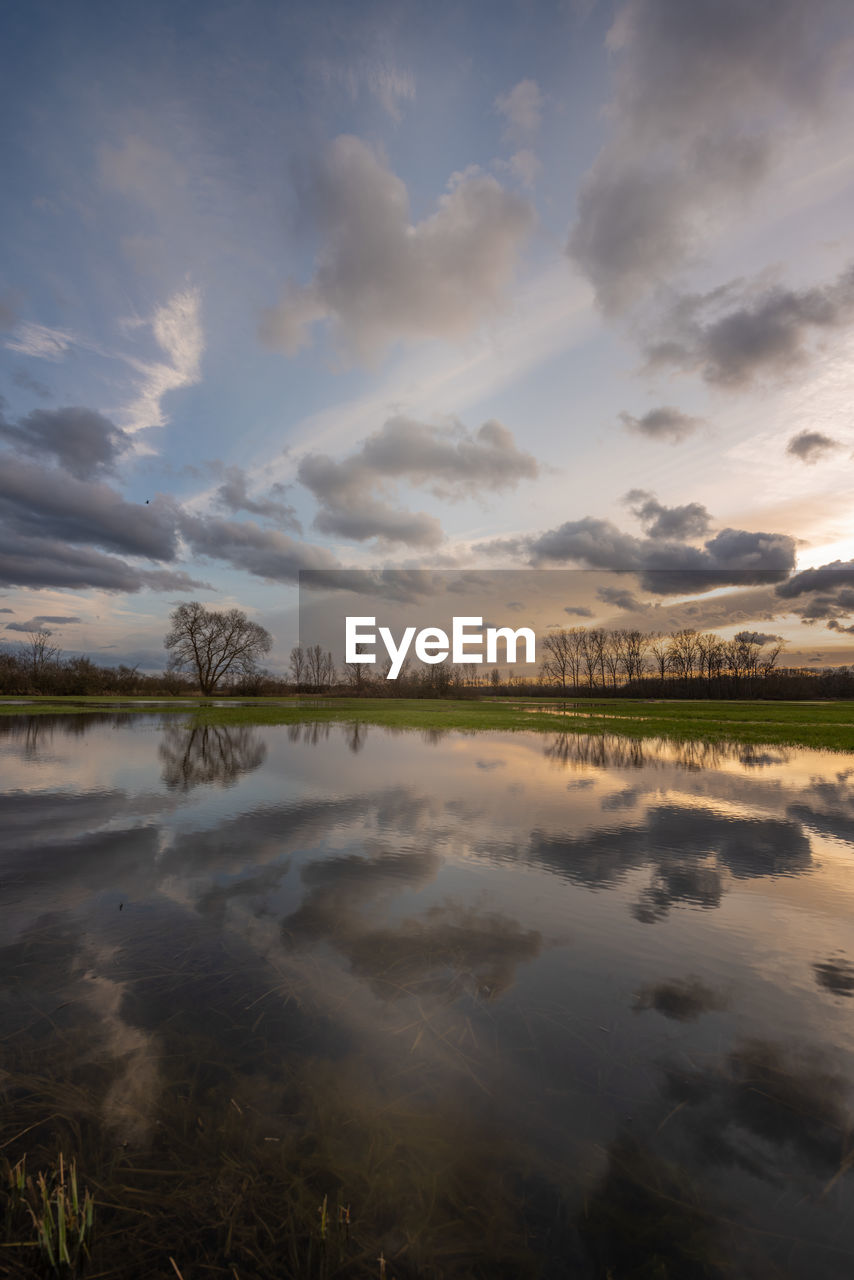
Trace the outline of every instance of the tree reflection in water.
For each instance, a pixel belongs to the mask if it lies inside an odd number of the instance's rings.
[[[165,721],[158,751],[162,764],[162,780],[170,790],[188,791],[199,785],[216,783],[223,786],[231,785],[241,776],[260,767],[266,758],[267,748],[256,728],[250,726],[178,725]]]

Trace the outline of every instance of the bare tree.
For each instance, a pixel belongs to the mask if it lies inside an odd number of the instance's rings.
[[[301,646],[296,646],[291,649],[289,660],[289,667],[296,687],[298,692],[305,673],[306,664],[305,653]]]
[[[662,686],[671,667],[671,656],[670,637],[659,633],[651,637],[649,649],[653,659],[654,666]]]
[[[210,695],[224,682],[252,675],[257,671],[258,658],[272,647],[272,638],[266,629],[246,617],[245,613],[235,608],[223,612],[208,611],[197,601],[178,606],[170,615],[172,628],[163,641],[170,654],[169,671],[190,671],[197,678],[202,695]]]
[[[49,669],[57,663],[61,654],[61,649],[50,641],[51,633],[50,629],[40,629],[28,633],[26,642],[22,643],[23,656],[25,660],[34,685],[38,686],[44,679]]]

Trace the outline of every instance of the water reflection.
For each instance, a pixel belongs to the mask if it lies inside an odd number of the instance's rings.
[[[199,785],[215,783],[225,786],[233,784],[240,776],[261,766],[266,758],[267,748],[256,728],[249,726],[185,725],[166,720],[164,724],[158,751],[163,764],[162,777],[167,788],[187,791]]]
[[[113,1208],[94,1265],[100,1275],[167,1275],[172,1255],[185,1274],[207,1268],[244,1275],[374,1276],[381,1251],[394,1277],[502,1277],[843,1277],[854,1240],[852,1169],[854,1030],[840,1015],[854,994],[851,945],[854,772],[838,755],[619,740],[614,735],[422,734],[326,724],[213,729],[155,714],[138,717],[0,721],[4,792],[0,797],[0,1149],[38,1169],[63,1144]],[[323,1197],[334,1221],[319,1233]]]

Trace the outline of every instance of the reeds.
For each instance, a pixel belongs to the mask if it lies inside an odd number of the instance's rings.
[[[80,1197],[76,1159],[66,1160],[61,1151],[56,1162],[46,1170],[42,1169],[34,1177],[26,1173],[26,1155],[13,1166],[4,1160],[6,1210],[5,1215],[6,1236],[24,1236],[24,1238],[3,1240],[3,1247],[13,1249],[36,1248],[43,1269],[53,1276],[77,1277],[90,1254],[94,1223],[94,1202],[87,1186]]]

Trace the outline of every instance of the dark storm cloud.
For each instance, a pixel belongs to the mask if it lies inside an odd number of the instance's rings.
[[[666,507],[650,492],[635,488],[627,493],[624,500],[645,528],[647,538],[682,539],[702,536],[707,533],[711,523],[711,517],[706,507],[696,502],[674,507]]]
[[[628,590],[611,587],[601,587],[597,592],[598,598],[604,603],[622,610],[635,612],[650,607],[640,601]]]
[[[14,427],[4,422],[1,433],[16,452],[6,450],[0,464],[0,585],[137,592],[142,589],[183,591],[210,585],[171,567],[143,568],[120,559],[114,553],[167,565],[178,559],[180,532],[195,552],[272,579],[292,581],[303,567],[334,567],[337,562],[331,554],[250,522],[241,523],[184,513],[177,504],[159,494],[144,503],[131,503],[98,475],[108,470],[127,445],[127,438],[106,419],[88,409],[36,410]],[[220,502],[292,523],[292,510],[273,496],[256,500],[247,494],[244,473],[230,467],[217,495]],[[59,465],[48,465],[20,454],[51,455]]]
[[[709,230],[731,218],[733,206],[756,189],[782,148],[802,122],[811,120],[835,89],[836,70],[843,68],[854,16],[843,0],[730,0],[627,0],[618,11],[607,41],[616,63],[615,95],[609,111],[612,133],[581,186],[577,217],[567,249],[592,282],[601,306],[611,312],[625,308],[696,252]]]
[[[430,548],[443,540],[440,522],[428,514],[395,508],[377,496],[377,490],[394,480],[429,489],[436,497],[453,500],[473,495],[515,488],[522,478],[535,478],[540,472],[535,458],[517,448],[511,432],[499,422],[488,421],[472,432],[459,423],[439,427],[400,416],[390,419],[352,455],[339,462],[323,455],[306,455],[299,464],[298,477],[321,505],[314,526],[326,533],[359,541],[376,538],[385,542]]]
[[[54,410],[35,409],[15,425],[0,418],[0,436],[19,451],[40,459],[47,455],[54,457],[64,469],[80,480],[89,480],[92,476],[111,470],[118,458],[130,446],[130,437],[105,417],[89,408],[65,407]]]
[[[527,555],[534,567],[576,562],[593,569],[606,569],[637,574],[644,589],[660,594],[685,594],[725,585],[747,585],[776,582],[788,577],[795,564],[795,540],[787,535],[724,529],[699,547],[662,537],[638,537],[625,533],[608,520],[585,517],[540,534],[520,539],[500,540],[478,548],[486,553]],[[689,510],[688,520],[699,521],[701,510]]]
[[[836,561],[826,565],[800,571],[776,588],[776,596],[797,602],[790,607],[806,622],[826,621],[829,629],[842,632],[850,630],[843,623],[854,611],[854,561]]]
[[[679,443],[704,424],[704,419],[690,416],[671,406],[664,406],[650,410],[640,418],[623,411],[619,415],[619,419],[627,429],[654,440],[667,440],[673,443]]]
[[[839,442],[817,431],[804,430],[791,438],[788,442],[786,452],[790,455],[810,464],[817,461],[829,452],[840,447]]]
[[[136,592],[145,589],[159,591],[185,591],[210,585],[181,571],[162,569],[141,569],[117,557],[89,548],[72,547],[55,537],[21,537],[0,528],[0,586],[52,587],[84,590],[90,588],[113,592]]]
[[[830,285],[797,290],[736,282],[703,295],[685,295],[673,302],[661,321],[655,338],[644,346],[650,367],[699,373],[708,383],[738,389],[765,375],[785,374],[808,358],[807,342],[812,333],[839,329],[854,322],[854,267],[849,267]]]
[[[302,532],[293,507],[282,501],[283,485],[273,485],[269,497],[250,497],[247,486],[247,478],[245,473],[238,465],[229,465],[224,468],[225,479],[217,490],[215,500],[217,505],[232,513],[243,511],[275,522],[280,527]]]
[[[251,521],[230,521],[210,516],[197,516],[181,512],[179,519],[181,533],[194,554],[226,563],[269,581],[296,582],[302,569],[332,569],[339,566],[335,556],[322,548],[305,543],[277,530],[265,529]]]
[[[815,592],[832,591],[842,588],[854,588],[854,560],[848,561],[838,560],[816,568],[805,569],[794,575],[787,581],[777,587],[777,594],[785,598],[791,599],[807,593]]]
[[[159,560],[173,560],[177,549],[174,508],[165,498],[157,497],[149,504],[129,504],[113,488],[100,481],[87,482],[73,477],[61,470],[37,465],[7,454],[0,468],[0,520],[8,533],[22,538],[55,539],[72,544],[86,544],[107,550]]]
[[[263,313],[259,335],[265,344],[291,355],[311,340],[314,324],[329,321],[345,347],[364,360],[374,360],[388,344],[407,338],[462,338],[496,310],[513,275],[517,256],[535,220],[530,203],[504,188],[492,176],[474,171],[456,175],[432,215],[411,224],[407,187],[366,143],[353,136],[340,136],[312,159],[297,176],[296,193],[300,218],[317,232],[320,242],[313,278],[305,286],[288,285],[279,304]]]

